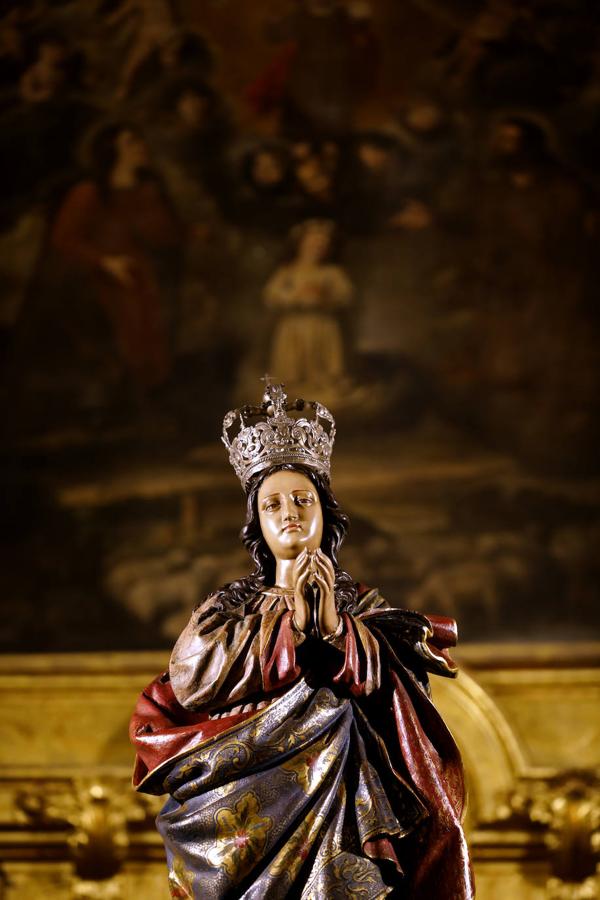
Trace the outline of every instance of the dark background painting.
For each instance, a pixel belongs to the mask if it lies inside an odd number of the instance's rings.
[[[248,570],[248,561],[237,537],[244,515],[243,497],[219,440],[221,418],[230,407],[260,399],[264,372],[287,383],[290,394],[325,401],[339,422],[332,482],[354,525],[342,561],[358,580],[379,586],[393,604],[458,617],[464,641],[584,641],[598,635],[600,548],[598,422],[598,281],[600,117],[600,48],[594,0],[254,0],[245,4],[228,0],[26,0],[0,3],[0,401],[2,409],[0,648],[8,652],[168,648],[202,595]]]

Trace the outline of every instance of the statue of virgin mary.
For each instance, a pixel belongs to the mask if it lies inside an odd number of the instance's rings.
[[[467,900],[475,895],[463,829],[464,785],[459,751],[430,698],[428,673],[454,677],[457,671],[446,650],[456,641],[455,621],[391,607],[376,590],[356,582],[338,565],[338,553],[350,523],[333,495],[329,478],[335,427],[331,413],[319,403],[289,402],[282,385],[269,384],[259,406],[247,406],[224,417],[224,442],[247,497],[247,516],[241,535],[255,567],[250,575],[220,588],[199,603],[173,649],[169,668],[141,694],[131,722],[131,737],[137,751],[134,784],[138,791],[169,795],[156,823],[165,845],[172,897],[199,900],[299,898],[305,900],[404,898],[412,900]]]

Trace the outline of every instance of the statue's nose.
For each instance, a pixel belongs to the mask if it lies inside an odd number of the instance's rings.
[[[298,512],[295,506],[291,503],[287,503],[284,509],[284,521],[290,521],[298,519]]]

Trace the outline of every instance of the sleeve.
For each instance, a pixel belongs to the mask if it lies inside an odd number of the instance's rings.
[[[345,685],[353,696],[366,696],[381,687],[381,665],[379,644],[377,638],[362,619],[365,614],[377,608],[387,608],[387,604],[376,590],[363,590],[359,594],[358,600],[351,612],[345,610],[340,613],[343,623],[343,629],[340,636],[330,642],[344,654],[344,662],[341,668],[333,677],[335,683]]]
[[[386,666],[398,663],[412,671],[426,693],[429,691],[427,672],[454,678],[458,671],[448,652],[448,648],[455,646],[457,638],[455,621],[437,616],[425,616],[417,612],[390,607],[376,589],[363,590],[359,593],[358,601],[351,612],[345,611],[341,613],[344,624],[342,635],[331,643],[344,653],[344,663],[334,677],[335,682],[346,686],[354,696],[365,696],[380,688],[382,683],[382,652],[386,658]]]
[[[178,701],[184,708],[192,710],[211,710],[259,697],[295,680],[301,672],[296,659],[296,647],[304,641],[304,635],[293,627],[291,611],[284,608],[244,614],[244,606],[235,611],[224,611],[215,607],[215,597],[210,597],[194,613],[178,640],[172,653],[169,671],[173,690]]]
[[[342,616],[344,623],[343,641],[336,644],[344,653],[344,662],[342,667],[333,679],[335,683],[344,684],[354,696],[368,695],[381,686],[381,668],[379,648],[377,640],[359,618],[343,611]]]
[[[57,215],[51,231],[51,243],[65,259],[84,268],[95,268],[99,266],[103,255],[90,237],[90,228],[98,213],[98,192],[93,182],[82,182],[74,187],[67,195]]]

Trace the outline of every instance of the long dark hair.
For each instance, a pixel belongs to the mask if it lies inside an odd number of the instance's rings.
[[[338,566],[338,553],[349,528],[349,518],[341,509],[332,491],[329,481],[322,475],[305,466],[289,464],[282,464],[271,468],[252,479],[247,488],[247,508],[246,521],[240,535],[242,541],[255,565],[253,573],[243,578],[225,585],[214,594],[215,605],[224,608],[232,608],[245,602],[262,589],[274,585],[276,566],[275,559],[263,536],[258,513],[258,493],[261,485],[267,476],[279,471],[297,471],[306,476],[316,488],[321,505],[323,517],[323,535],[320,548],[332,561],[335,572],[334,590],[338,608],[345,609],[353,605],[357,597],[357,588],[350,575]]]

